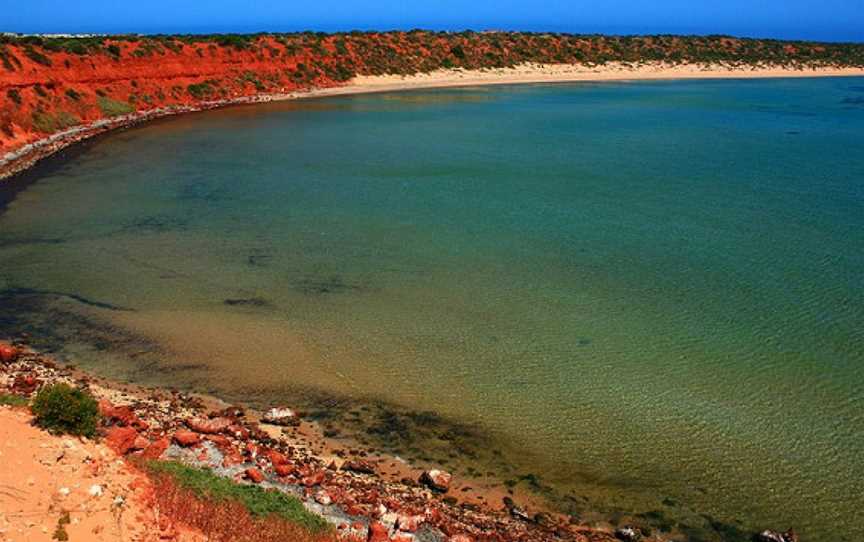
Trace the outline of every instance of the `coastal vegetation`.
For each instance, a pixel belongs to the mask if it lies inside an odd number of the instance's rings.
[[[355,31],[335,34],[307,32],[285,34],[140,35],[95,36],[90,38],[0,35],[0,114],[0,154],[73,126],[154,109],[191,106],[206,102],[337,86],[357,76],[412,75],[443,69],[470,70],[493,70],[529,64],[572,64],[593,67],[614,63],[634,67],[652,63],[715,66],[737,69],[776,67],[792,69],[864,67],[864,44],[749,39],[726,36],[613,36],[548,33],[478,32],[439,32],[414,30],[393,32]]]
[[[205,469],[197,468],[170,461],[150,461],[143,464],[145,470],[154,481],[155,487],[154,497],[160,510],[179,521],[200,530],[210,540],[253,540],[257,542],[290,540],[300,542],[322,542],[333,539],[332,530],[323,518],[308,511],[298,499],[274,489],[265,489],[259,486],[239,484]]]
[[[96,435],[99,416],[98,404],[91,394],[79,388],[74,388],[64,383],[58,383],[39,390],[32,402],[31,409],[35,417],[36,425],[52,433],[91,437]]]

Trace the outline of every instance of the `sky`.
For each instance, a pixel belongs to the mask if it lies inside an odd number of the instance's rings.
[[[864,0],[428,0],[184,0],[148,0],[137,2],[118,0],[0,0],[0,31],[33,33],[196,33],[316,30],[327,31],[367,29],[515,30],[621,34],[675,33],[680,34],[727,34],[752,37],[864,42]]]

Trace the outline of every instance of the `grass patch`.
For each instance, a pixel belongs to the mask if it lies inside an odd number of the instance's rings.
[[[98,101],[98,105],[103,114],[109,117],[124,115],[134,112],[135,108],[129,103],[111,99],[106,96],[99,96],[97,100]]]
[[[220,503],[233,501],[242,505],[252,516],[260,519],[274,517],[299,526],[312,533],[320,533],[329,531],[330,527],[324,519],[308,511],[298,499],[275,490],[267,490],[258,486],[238,484],[226,478],[218,476],[209,470],[194,468],[175,462],[150,461],[145,465],[148,472],[158,478],[169,478],[181,489],[189,492],[199,499]]]
[[[214,80],[209,80],[195,84],[190,84],[187,88],[188,93],[198,100],[211,97],[215,92],[214,85],[218,85],[218,81]]]
[[[70,113],[63,111],[58,112],[55,116],[43,111],[35,111],[32,115],[33,126],[39,131],[45,133],[50,133],[72,127],[80,124],[80,120]]]
[[[4,406],[21,407],[26,407],[29,403],[29,399],[27,398],[11,394],[0,393],[0,405]]]
[[[53,433],[92,437],[96,435],[97,422],[99,417],[97,402],[90,392],[61,383],[42,388],[36,395],[31,408],[34,414],[36,425]]]

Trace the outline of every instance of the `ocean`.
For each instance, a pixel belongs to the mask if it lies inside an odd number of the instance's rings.
[[[99,374],[138,382],[175,385],[255,404],[282,403],[304,407],[339,432],[412,459],[531,487],[587,521],[643,521],[701,540],[735,540],[758,528],[797,529],[805,541],[857,541],[855,518],[864,504],[864,149],[864,78],[827,78],[505,86],[350,96],[233,108],[172,118],[102,137],[1,190],[15,194],[0,212],[0,336],[29,330],[36,344]]]

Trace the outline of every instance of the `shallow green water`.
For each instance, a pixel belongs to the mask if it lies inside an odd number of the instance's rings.
[[[854,519],[864,504],[864,147],[864,79],[825,79],[512,87],[362,96],[227,110],[178,118],[107,137],[21,191],[0,216],[0,298],[9,308],[0,319],[0,332],[30,326],[64,340],[64,355],[110,374],[134,375],[141,364],[160,362],[161,378],[237,395],[279,397],[310,390],[428,410],[486,428],[548,483],[587,498],[597,509],[654,510],[677,518],[702,513],[743,528],[795,526],[809,540],[856,540]],[[124,336],[125,350],[106,338]],[[96,321],[101,332],[85,332]]]

